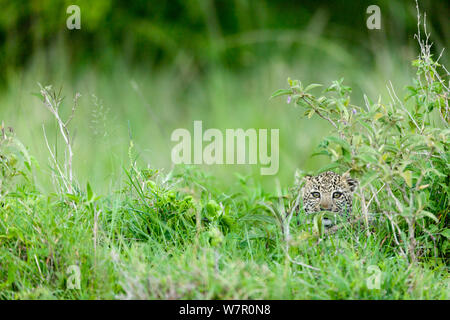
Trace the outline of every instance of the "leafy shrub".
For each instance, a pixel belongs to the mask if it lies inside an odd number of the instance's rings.
[[[171,179],[170,175],[164,175],[157,170],[151,169],[138,169],[134,164],[130,169],[126,171],[128,178],[128,187],[121,191],[124,198],[120,211],[122,225],[117,230],[118,234],[122,234],[127,238],[132,239],[147,240],[152,239],[164,242],[181,242],[188,241],[195,232],[195,204],[192,197],[180,191],[175,188],[176,182]]]
[[[28,153],[28,152],[21,142],[15,137],[14,130],[11,128],[5,128],[2,123],[0,130],[0,199],[8,192],[16,181],[18,177],[22,177],[26,182],[31,182],[32,176],[32,166],[33,158]]]
[[[331,124],[334,134],[327,137],[321,142],[315,155],[324,155],[330,158],[331,163],[319,171],[334,170],[349,173],[360,180],[359,207],[366,219],[370,214],[384,218],[400,254],[415,262],[419,257],[440,256],[445,258],[450,232],[448,226],[449,198],[450,192],[449,167],[450,159],[449,148],[450,130],[449,125],[450,115],[448,102],[449,96],[449,72],[433,59],[428,42],[428,33],[425,40],[420,39],[420,29],[417,36],[420,47],[419,58],[412,63],[417,70],[413,85],[408,87],[409,94],[402,100],[397,96],[391,82],[387,87],[391,98],[389,102],[378,101],[374,102],[364,95],[365,107],[352,104],[350,99],[351,89],[343,84],[343,79],[334,82],[319,95],[312,94],[311,90],[322,85],[312,84],[304,87],[300,81],[288,79],[289,88],[276,91],[271,97],[287,95],[289,104],[292,100],[295,106],[301,108],[307,118],[317,115]]]

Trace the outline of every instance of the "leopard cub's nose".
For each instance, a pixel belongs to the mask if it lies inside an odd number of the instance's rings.
[[[332,206],[330,202],[326,201],[322,201],[320,204],[321,211],[322,210],[330,210]]]

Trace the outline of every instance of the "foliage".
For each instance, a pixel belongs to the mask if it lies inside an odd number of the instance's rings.
[[[289,89],[282,89],[275,92],[272,97],[287,95],[290,102],[304,111],[304,116],[309,118],[316,115],[329,122],[333,128],[335,134],[327,137],[322,141],[314,155],[325,155],[331,160],[330,164],[322,168],[320,172],[332,169],[342,172],[349,172],[360,180],[359,205],[360,214],[365,215],[368,223],[369,214],[384,219],[399,253],[413,261],[422,257],[431,257],[447,259],[449,228],[450,164],[449,91],[449,73],[443,67],[440,76],[437,69],[442,66],[432,59],[427,35],[426,41],[420,39],[420,28],[418,38],[421,49],[419,58],[412,63],[417,69],[416,78],[413,85],[408,87],[409,94],[403,100],[399,99],[391,82],[387,87],[391,97],[390,102],[373,102],[364,95],[365,107],[352,105],[350,98],[351,88],[343,84],[343,79],[335,81],[318,96],[310,92],[320,84],[312,84],[304,87],[300,81],[288,79]]]
[[[22,177],[22,180],[33,186],[32,167],[34,160],[20,141],[15,136],[14,130],[11,127],[5,128],[3,122],[0,129],[0,199],[14,188],[13,184],[17,181],[17,177]]]
[[[316,85],[303,88],[300,82],[290,81],[290,88],[276,93],[290,95],[312,120],[303,123],[311,141],[322,134],[322,128],[312,117],[319,114],[334,124],[335,134],[326,138],[316,151],[331,158],[330,170],[348,171],[360,179],[361,189],[355,211],[357,215],[380,218],[374,225],[344,223],[330,232],[322,231],[320,215],[311,223],[304,214],[293,215],[298,205],[298,182],[291,188],[279,186],[288,183],[270,183],[279,187],[277,194],[255,176],[230,175],[225,178],[212,175],[208,170],[196,167],[175,167],[167,171],[148,163],[140,151],[136,156],[135,147],[142,144],[130,137],[127,160],[127,140],[122,138],[120,123],[125,118],[138,130],[133,134],[147,141],[158,133],[159,127],[149,135],[148,108],[163,105],[168,126],[181,126],[177,119],[187,116],[179,105],[202,105],[197,114],[223,126],[234,124],[265,127],[282,120],[290,125],[292,114],[278,118],[267,112],[273,122],[253,121],[264,119],[260,99],[276,80],[272,75],[285,73],[282,65],[293,68],[285,57],[274,62],[261,64],[261,69],[247,77],[219,71],[192,83],[193,90],[186,90],[186,79],[177,72],[148,76],[148,70],[140,65],[142,76],[132,81],[133,88],[143,87],[141,96],[128,89],[120,63],[115,64],[115,78],[94,69],[78,82],[85,98],[91,95],[82,88],[89,87],[103,99],[93,98],[88,109],[82,99],[75,115],[75,104],[64,110],[61,96],[48,86],[39,88],[44,107],[25,109],[37,101],[25,100],[29,87],[13,86],[2,104],[18,110],[17,135],[23,142],[27,132],[36,139],[24,144],[35,148],[33,155],[43,150],[51,165],[37,173],[38,164],[10,129],[2,128],[0,141],[0,299],[367,299],[448,299],[448,262],[443,259],[448,249],[448,118],[446,76],[437,77],[438,62],[421,56],[415,63],[420,77],[409,89],[410,97],[400,103],[392,91],[393,101],[387,103],[367,101],[365,108],[350,103],[350,89],[340,81],[334,82],[320,98],[310,93]],[[143,2],[117,4],[113,13],[122,16],[124,6],[130,14],[117,20],[105,1],[95,1],[98,10],[83,13],[85,33],[67,33],[77,50],[71,57],[75,59],[95,53],[85,42],[85,37],[102,46],[102,52],[108,57],[111,49],[102,45],[118,31],[130,37],[130,43],[141,38],[159,40],[156,50],[139,50],[178,58],[177,63],[184,66],[186,56],[195,56],[200,66],[217,59],[204,44],[214,45],[223,40],[219,37],[208,43],[210,35],[199,21],[208,16],[208,8],[186,13],[176,3],[155,5],[152,13],[160,17],[150,28],[139,15]],[[0,39],[5,28],[25,45],[34,44],[21,23],[39,11],[51,21],[42,31],[32,27],[35,37],[47,41],[63,21],[52,1],[32,6],[9,1],[0,15]],[[292,168],[300,162],[304,168],[310,145],[292,146],[295,126],[285,126],[285,159],[291,150]],[[196,18],[172,27],[175,40],[163,32],[167,19],[186,15]],[[10,45],[1,59],[9,62],[16,53],[29,51]],[[368,283],[374,269],[380,271],[380,288],[371,288]],[[80,269],[80,289],[68,285],[76,267]],[[254,28],[232,23],[225,36]],[[322,77],[327,78],[335,61],[321,61]],[[108,27],[104,33],[98,32],[104,17],[121,22]],[[252,3],[247,10],[237,10],[243,23],[253,16]],[[252,57],[246,45],[230,60],[240,62],[238,57]],[[277,15],[289,12],[296,22],[298,17],[285,1]],[[32,83],[46,77],[38,72],[25,74]],[[60,64],[57,60],[54,65],[65,72],[77,64]],[[54,189],[46,190],[44,179],[54,177]],[[182,49],[178,52],[165,45],[174,40]],[[355,82],[365,73],[354,67]],[[114,161],[118,161],[121,175],[115,172]],[[233,16],[222,13],[220,23]],[[44,136],[41,140],[41,121],[45,123]],[[108,117],[120,118],[111,126]],[[164,153],[152,143],[154,153]],[[8,117],[14,122],[14,113],[4,113]],[[104,179],[110,188],[100,188]],[[102,55],[95,55],[98,61],[105,62]],[[226,122],[227,118],[237,118],[238,122]],[[230,102],[240,107],[230,110]],[[270,46],[277,53],[281,46]],[[70,76],[63,83],[71,85]],[[248,3],[234,1],[235,6]]]

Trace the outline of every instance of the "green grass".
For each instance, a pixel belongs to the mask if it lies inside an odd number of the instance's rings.
[[[221,130],[228,128],[280,128],[280,169],[277,177],[283,185],[292,184],[294,169],[316,170],[328,162],[324,157],[310,158],[313,151],[320,141],[332,129],[326,122],[316,119],[300,119],[298,112],[285,107],[284,100],[269,100],[270,95],[275,89],[286,86],[287,75],[300,79],[305,83],[319,83],[330,84],[332,79],[343,77],[354,90],[356,102],[363,103],[363,92],[376,101],[379,95],[388,97],[386,86],[389,79],[400,89],[411,84],[412,71],[409,62],[416,55],[413,49],[403,51],[403,57],[395,51],[384,52],[377,49],[377,59],[368,64],[363,58],[352,58],[353,53],[334,43],[335,51],[306,46],[297,52],[294,58],[288,60],[282,56],[271,57],[237,73],[217,66],[202,75],[185,65],[186,71],[177,65],[157,71],[144,68],[136,70],[128,68],[120,59],[108,74],[98,72],[92,67],[72,73],[63,48],[56,47],[51,54],[51,61],[43,54],[34,58],[28,67],[11,75],[8,86],[0,97],[0,117],[6,125],[14,128],[21,141],[28,147],[40,166],[36,173],[39,185],[47,191],[53,190],[47,166],[49,154],[43,137],[42,124],[46,127],[51,144],[55,144],[55,123],[50,113],[45,110],[39,98],[32,94],[39,92],[38,81],[43,85],[51,84],[57,89],[61,88],[65,100],[62,112],[65,116],[70,113],[71,103],[76,91],[81,93],[80,105],[72,122],[72,129],[75,133],[74,148],[74,164],[80,184],[85,185],[87,177],[93,186],[105,192],[111,192],[123,178],[123,164],[128,163],[127,156],[130,129],[141,159],[156,168],[171,170],[170,151],[173,144],[170,140],[171,132],[177,128],[193,129],[193,120],[202,120],[204,128],[217,128]],[[233,166],[205,166],[204,169],[229,183],[232,173],[252,174],[259,179],[265,188],[274,191],[274,177],[260,176],[258,166]],[[99,110],[92,95],[96,96],[103,106],[104,119],[94,118],[95,110]]]
[[[260,201],[270,201],[272,197],[250,182],[238,182],[229,190],[218,189],[216,181],[189,170],[174,188],[155,179],[158,192],[154,195],[143,189],[144,202],[133,187],[126,188],[120,193],[107,196],[95,202],[95,212],[99,213],[96,243],[94,248],[94,212],[84,199],[77,202],[76,211],[57,196],[46,195],[24,190],[8,195],[0,212],[0,261],[1,297],[5,299],[105,299],[123,298],[142,299],[389,299],[448,299],[448,270],[440,260],[412,265],[395,253],[394,244],[386,242],[386,228],[381,225],[372,229],[368,238],[363,227],[346,228],[318,242],[316,238],[303,236],[310,228],[302,215],[298,226],[296,217],[292,224],[292,244],[289,255],[321,270],[317,271],[291,264],[284,254],[276,220],[260,206]],[[201,211],[201,197],[214,197],[225,206],[232,222],[226,222],[222,219],[212,222],[204,220],[198,225],[192,221],[191,209]],[[71,265],[79,265],[81,273],[81,290],[67,289],[68,274],[66,269]],[[381,289],[368,289],[367,280],[371,275],[368,266],[377,266],[381,272]],[[179,207],[187,193],[195,195],[190,209],[183,210]],[[213,227],[220,230],[219,241],[211,242],[218,236],[210,232]],[[175,200],[167,201],[169,192],[174,192]],[[202,187],[186,189],[193,182]],[[159,206],[151,206],[158,200]]]
[[[25,70],[10,76],[9,86],[0,97],[0,116],[27,148],[34,160],[31,173],[22,167],[25,178],[15,176],[2,192],[0,211],[0,299],[113,299],[118,298],[153,299],[449,299],[448,266],[443,258],[428,258],[412,264],[398,254],[387,224],[381,221],[370,228],[370,233],[362,226],[345,227],[334,234],[318,238],[302,213],[291,222],[290,256],[318,269],[314,270],[291,263],[283,250],[284,244],[277,220],[265,207],[278,201],[276,184],[279,180],[284,197],[289,197],[289,188],[293,185],[295,168],[313,172],[328,163],[326,157],[310,158],[316,146],[332,129],[320,119],[299,119],[298,112],[284,107],[284,101],[269,100],[270,93],[285,85],[287,75],[294,75],[306,83],[319,82],[329,84],[331,79],[344,76],[353,87],[358,102],[362,102],[363,91],[375,101],[379,95],[387,98],[386,81],[390,80],[401,87],[410,84],[409,60],[415,55],[410,51],[406,60],[392,52],[379,52],[377,61],[369,65],[351,55],[335,55],[315,49],[301,51],[293,63],[288,63],[281,57],[273,57],[264,63],[237,74],[218,67],[200,76],[188,68],[182,78],[178,68],[157,71],[128,69],[119,62],[110,74],[103,75],[87,68],[72,77],[66,61],[55,61],[53,72],[44,71],[40,56]],[[208,128],[280,128],[280,173],[275,177],[260,177],[256,166],[190,167],[173,168],[170,159],[170,133],[176,128],[192,129],[192,121],[200,118]],[[33,93],[38,92],[37,80],[43,84],[64,85],[63,92],[66,96],[63,114],[69,115],[70,103],[76,90],[83,95],[71,128],[75,132],[74,153],[75,192],[71,196],[57,191],[52,182],[52,172],[42,130],[44,123],[52,149],[56,145],[62,161],[64,148],[53,119]],[[69,289],[67,285],[72,274],[67,269],[74,264],[80,268],[80,289]],[[381,289],[369,289],[367,282],[372,275],[370,266],[377,266],[381,272]],[[149,164],[151,169],[160,168],[161,174],[142,170]],[[130,134],[135,146],[129,158]],[[362,212],[357,205],[355,214]]]

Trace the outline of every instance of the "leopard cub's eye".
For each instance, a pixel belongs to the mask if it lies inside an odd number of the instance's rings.
[[[342,195],[342,193],[340,192],[334,192],[333,194],[333,198],[336,198],[337,199],[341,197]]]
[[[320,193],[318,192],[312,192],[311,195],[315,198],[320,198]]]

